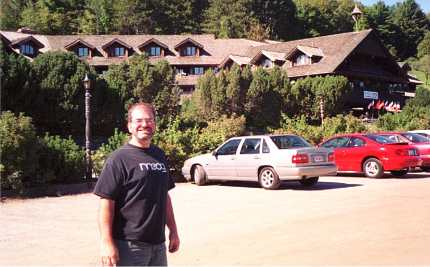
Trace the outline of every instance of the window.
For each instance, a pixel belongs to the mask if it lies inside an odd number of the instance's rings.
[[[261,139],[259,138],[247,138],[242,145],[241,149],[240,154],[259,154],[260,150]]]
[[[184,56],[195,56],[196,54],[196,47],[192,46],[188,46],[184,48],[183,47],[181,55]]]
[[[285,149],[301,147],[308,147],[312,146],[308,143],[302,138],[298,136],[290,135],[285,135],[283,136],[274,136],[270,137],[275,144],[279,149]]]
[[[22,54],[31,56],[35,54],[34,51],[34,49],[32,45],[28,43],[24,44],[23,43],[20,47],[20,53]]]
[[[114,51],[113,56],[124,56],[125,54],[125,48],[123,47],[115,47],[113,53]]]
[[[352,137],[349,142],[348,145],[348,147],[361,147],[365,146],[365,141],[360,138],[354,137]]]
[[[397,142],[386,137],[381,135],[367,135],[365,136],[372,140],[378,143],[382,144],[397,143]]]
[[[195,67],[191,68],[191,74],[198,75],[203,75],[204,73],[204,68],[202,67]]]
[[[263,140],[263,144],[262,151],[264,153],[270,153],[270,150],[265,140]]]
[[[272,61],[269,59],[266,58],[262,61],[261,66],[265,68],[269,68],[272,67]]]
[[[410,140],[411,142],[416,143],[424,143],[429,142],[427,138],[424,136],[419,134],[413,133],[403,133],[402,136],[403,136]]]
[[[295,65],[304,65],[308,64],[308,57],[306,55],[302,54],[298,56],[295,61]]]
[[[147,51],[148,56],[160,56],[161,54],[161,48],[158,46],[154,46],[150,47]]]
[[[78,57],[87,57],[89,54],[89,49],[86,47],[79,47],[78,50]]]
[[[241,140],[239,139],[233,139],[224,144],[224,145],[217,150],[217,155],[232,155],[236,154],[236,152]]]
[[[328,141],[323,144],[322,143],[322,147],[329,148],[334,148],[345,147],[347,144],[349,140],[349,137],[337,137],[339,138],[334,138]]]

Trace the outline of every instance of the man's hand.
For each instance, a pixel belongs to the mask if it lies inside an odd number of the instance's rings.
[[[169,235],[169,248],[168,248],[170,253],[174,253],[174,252],[178,251],[180,243],[179,237],[177,233],[178,232],[170,232]]]
[[[102,241],[100,250],[101,256],[101,260],[102,266],[116,266],[117,263],[119,259],[119,255],[118,250],[114,244],[110,242],[103,242]]]

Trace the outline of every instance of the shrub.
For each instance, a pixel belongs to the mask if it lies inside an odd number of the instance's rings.
[[[40,141],[39,158],[38,183],[68,183],[82,180],[85,172],[85,153],[84,149],[77,145],[70,136],[66,139],[59,136],[51,136],[47,133]]]
[[[162,131],[157,133],[154,137],[154,143],[164,150],[165,153],[168,160],[169,167],[174,169],[174,172],[180,172],[181,169],[184,162],[193,151],[193,144],[195,143],[198,136],[198,128],[196,127],[186,129],[182,129],[182,122],[180,118],[176,117],[175,119],[171,120],[168,124],[166,129]]]
[[[108,142],[104,144],[96,151],[92,157],[93,168],[93,172],[98,176],[100,174],[103,167],[105,161],[109,155],[111,153],[123,145],[127,142],[129,138],[128,134],[120,131],[116,128],[115,127],[114,134],[108,140]]]
[[[35,172],[38,167],[37,160],[37,153],[38,145],[36,133],[31,118],[23,115],[22,113],[16,116],[11,111],[6,111],[1,114],[0,119],[0,151],[1,149],[0,164],[1,186],[4,189],[23,189],[25,185],[24,182],[28,180],[35,175]]]
[[[318,144],[322,138],[322,131],[321,127],[308,124],[304,115],[298,117],[292,118],[288,117],[286,114],[282,114],[281,128],[274,131],[273,133],[277,134],[281,134],[286,133],[299,135],[300,136],[314,144]]]
[[[324,139],[328,138],[336,134],[345,133],[352,133],[365,132],[367,129],[363,122],[359,119],[351,115],[338,115],[335,117],[327,118],[324,122],[323,132],[322,134]]]
[[[231,137],[241,135],[245,132],[245,126],[246,120],[244,116],[236,117],[230,117],[230,118],[223,114],[219,119],[208,122],[208,126],[202,129],[198,137],[193,145],[193,155],[211,151],[213,150],[226,140]]]

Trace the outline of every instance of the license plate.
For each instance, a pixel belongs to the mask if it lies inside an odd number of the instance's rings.
[[[313,161],[316,162],[323,162],[324,160],[324,156],[318,155],[314,155],[313,157]]]

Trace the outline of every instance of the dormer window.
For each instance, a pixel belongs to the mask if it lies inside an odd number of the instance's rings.
[[[146,52],[148,56],[161,56],[161,48],[158,46],[152,46],[148,48]]]
[[[196,56],[198,57],[204,55],[211,55],[204,49],[203,45],[190,38],[186,38],[175,46],[174,49],[178,52],[180,56]]]
[[[184,47],[181,51],[181,56],[195,56],[197,54],[197,50],[195,46],[186,46],[188,47]]]
[[[74,53],[79,57],[82,58],[91,58],[94,54],[96,52],[96,48],[92,45],[79,38],[63,47],[65,48],[65,49]]]
[[[88,57],[89,55],[89,51],[88,47],[79,47],[78,50],[78,57]]]
[[[21,44],[20,49],[20,53],[24,55],[31,56],[33,56],[35,53],[35,51],[33,47],[30,43],[23,43],[25,44]]]
[[[113,53],[112,56],[116,57],[125,56],[125,48],[123,47],[116,47],[113,49]]]
[[[290,51],[290,52],[286,57],[286,58],[289,62],[290,67],[308,65],[312,64],[317,63],[322,59],[324,55],[321,49],[320,49],[316,47],[312,47],[299,45]]]
[[[310,59],[306,55],[302,54],[300,55],[296,58],[296,59],[294,63],[294,65],[305,65],[310,64]]]
[[[106,56],[109,57],[126,57],[131,56],[129,55],[133,53],[133,48],[129,45],[117,38],[115,38],[101,47],[104,51]]]

